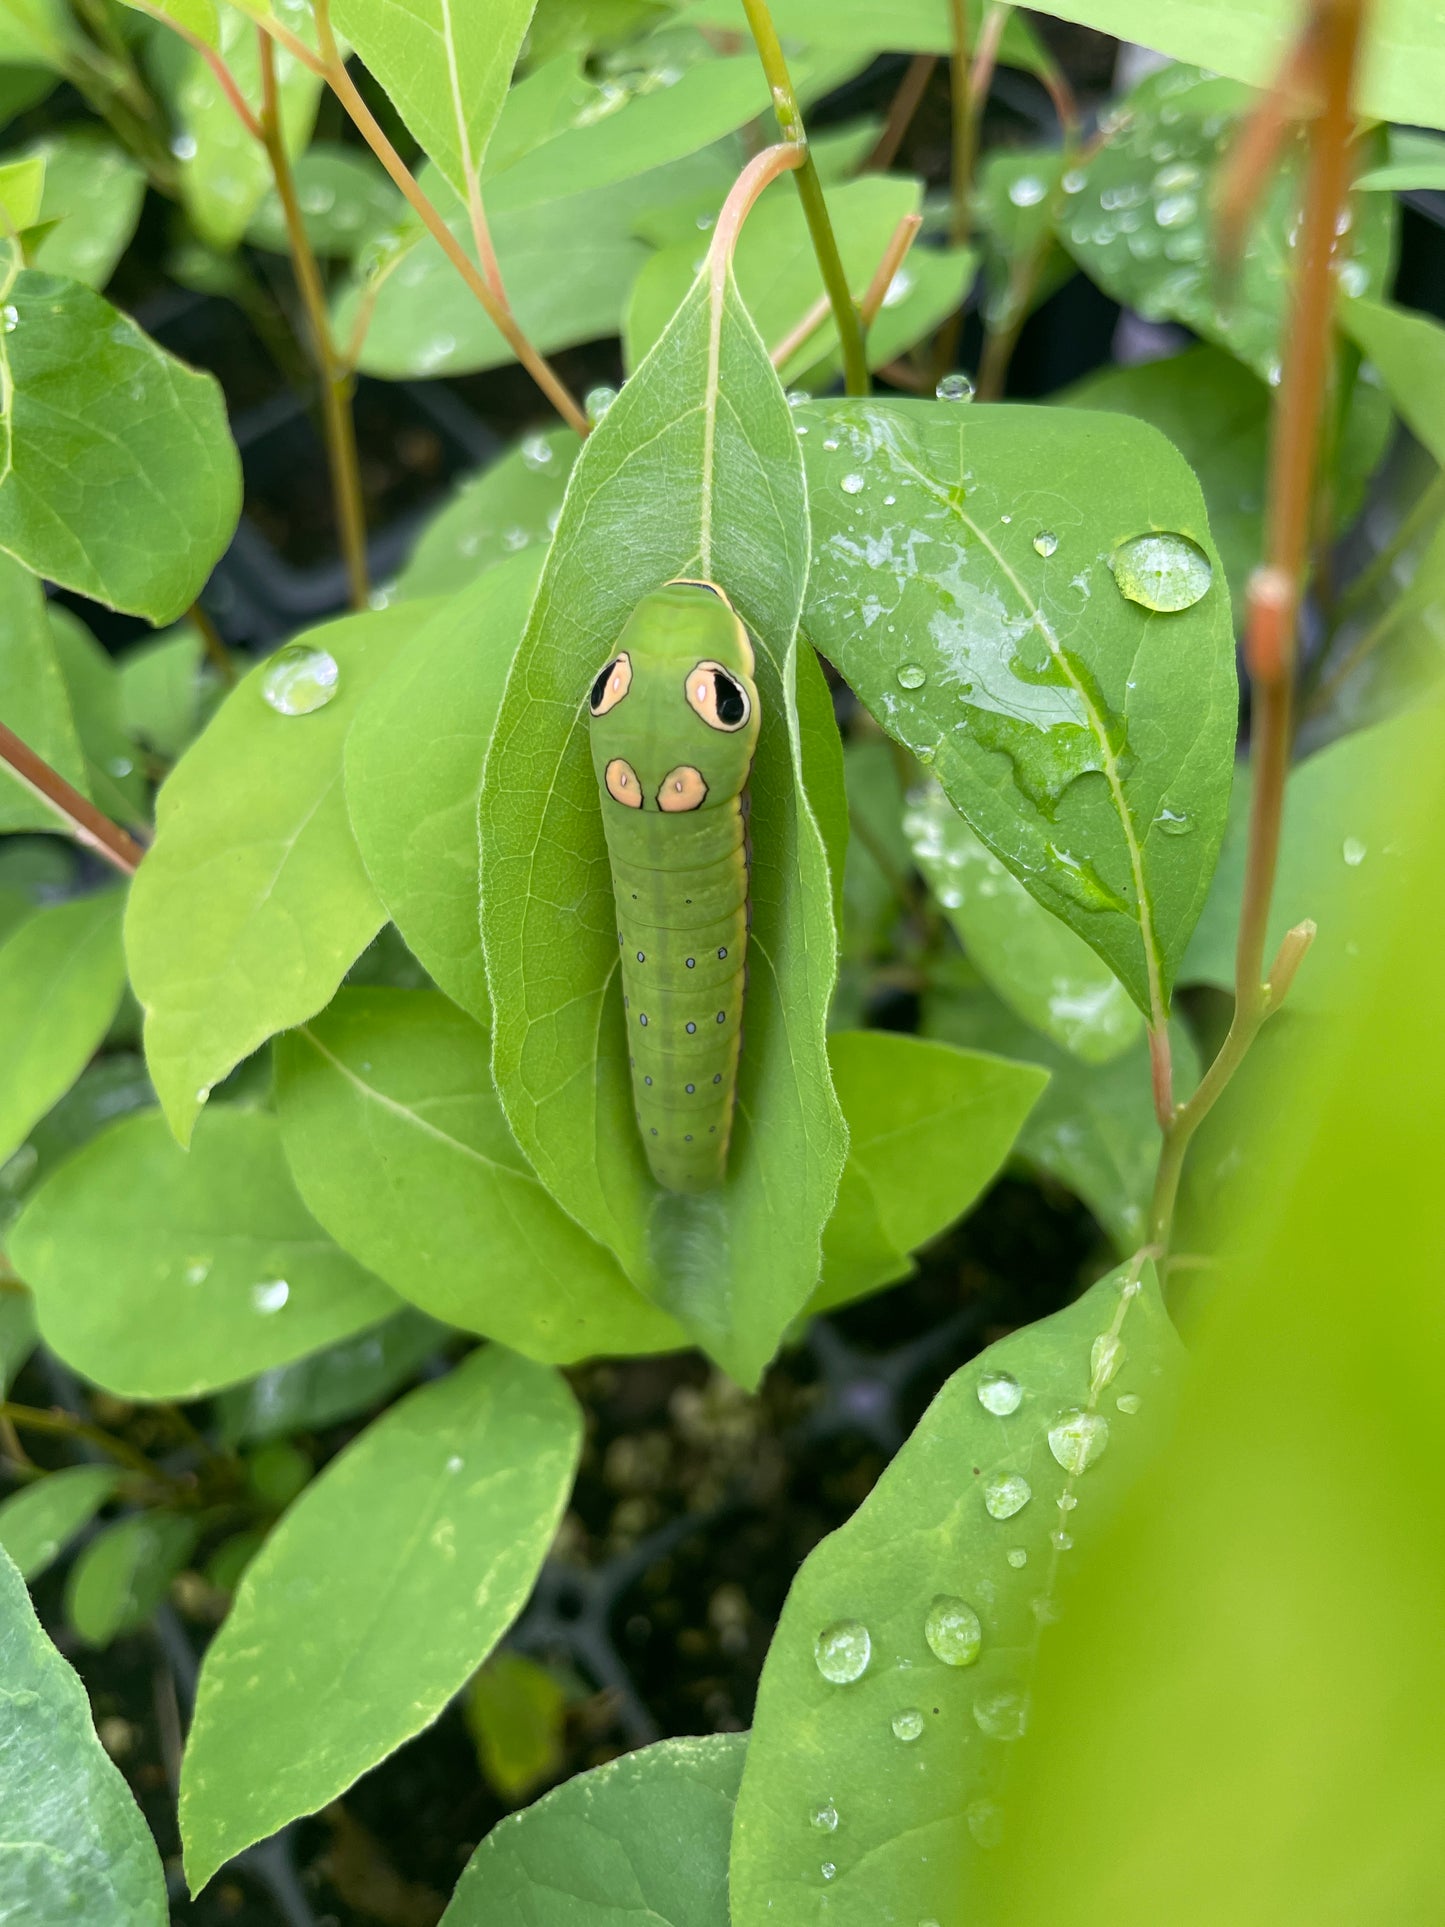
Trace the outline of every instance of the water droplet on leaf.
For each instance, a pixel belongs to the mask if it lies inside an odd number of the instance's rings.
[[[865,485],[865,479],[860,473],[851,472],[842,478],[840,485],[844,493],[850,495],[855,495],[861,492]]]
[[[1003,1818],[1001,1810],[996,1803],[984,1799],[970,1804],[966,1811],[966,1819],[970,1832],[977,1843],[982,1847],[992,1849],[1000,1844],[1003,1832]]]
[[[1122,1394],[1116,1400],[1116,1408],[1125,1415],[1136,1415],[1141,1408],[1142,1401],[1138,1394]]]
[[[1020,208],[1028,208],[1036,205],[1043,200],[1046,190],[1044,183],[1033,175],[1024,175],[1011,182],[1008,191],[1008,198],[1013,205]]]
[[[1028,1556],[1027,1550],[1022,1547],[1009,1548],[1006,1556],[1009,1565],[1017,1570],[1027,1564]]]
[[[896,679],[899,685],[906,690],[915,690],[922,687],[927,682],[927,673],[922,666],[911,662],[900,665],[896,673]]]
[[[831,1832],[837,1829],[839,1817],[836,1807],[831,1800],[814,1809],[810,1817],[812,1826],[819,1830]]]
[[[1173,837],[1188,835],[1193,829],[1193,823],[1187,812],[1175,810],[1163,804],[1153,821],[1153,826],[1163,834]]]
[[[1001,1371],[988,1371],[981,1375],[977,1388],[977,1399],[984,1409],[996,1416],[1004,1417],[1016,1412],[1023,1398],[1023,1387],[1011,1374]]]
[[[305,643],[293,643],[282,648],[272,657],[263,674],[262,691],[265,701],[282,716],[297,716],[312,713],[327,705],[337,693],[339,672],[335,658],[327,650]]]
[[[899,1740],[910,1743],[917,1740],[922,1734],[924,1729],[924,1716],[918,1709],[910,1708],[895,1713],[891,1722],[892,1731]]]
[[[1100,1414],[1077,1408],[1064,1413],[1049,1431],[1047,1437],[1050,1450],[1056,1461],[1069,1473],[1079,1475],[1100,1458],[1108,1445],[1108,1422]]]
[[[925,1620],[924,1635],[929,1648],[939,1660],[952,1667],[964,1667],[974,1664],[979,1656],[982,1640],[982,1626],[977,1614],[967,1602],[955,1596],[941,1595],[934,1599]]]
[[[1048,558],[1055,554],[1059,545],[1059,539],[1053,531],[1041,530],[1034,535],[1032,546],[1041,557]]]
[[[993,1477],[984,1488],[984,1506],[990,1516],[997,1520],[1005,1520],[1017,1514],[1031,1499],[1032,1491],[1028,1481],[1019,1474],[1006,1474]]]
[[[976,1698],[973,1707],[975,1722],[986,1736],[1001,1741],[1013,1741],[1022,1737],[1026,1728],[1027,1710],[1023,1697],[1016,1692],[1001,1691]]]
[[[554,451],[544,435],[536,434],[525,438],[520,445],[520,455],[524,467],[533,472],[540,472],[548,468],[554,460]]]
[[[972,402],[975,392],[975,384],[967,374],[960,372],[953,372],[940,379],[936,387],[936,395],[939,400],[951,402]]]
[[[817,1635],[814,1644],[814,1656],[819,1672],[832,1684],[848,1684],[860,1678],[867,1668],[871,1655],[871,1638],[866,1627],[860,1621],[848,1619],[832,1623]]]
[[[584,411],[589,422],[595,425],[601,421],[616,401],[618,391],[610,386],[600,385],[587,392],[584,403]]]
[[[1367,845],[1358,837],[1350,837],[1345,839],[1342,845],[1342,858],[1348,867],[1359,867],[1364,861],[1367,854]]]
[[[283,1308],[289,1299],[290,1287],[285,1279],[275,1279],[256,1284],[251,1288],[251,1299],[256,1310],[263,1314],[272,1314]]]
[[[1112,1333],[1104,1333],[1095,1338],[1091,1350],[1091,1394],[1096,1394],[1111,1382],[1124,1358],[1125,1348],[1122,1340]]]
[[[1201,548],[1184,536],[1169,531],[1138,536],[1122,544],[1109,561],[1120,593],[1133,602],[1156,612],[1178,612],[1192,607],[1208,592],[1212,578],[1212,565]]]

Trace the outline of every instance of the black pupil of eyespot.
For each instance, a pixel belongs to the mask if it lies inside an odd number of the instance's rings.
[[[739,685],[722,670],[714,670],[716,705],[716,714],[721,722],[730,726],[743,722],[746,711],[744,694]]]
[[[605,665],[598,675],[592,687],[590,697],[590,706],[595,710],[600,704],[605,696],[608,679],[615,665],[615,661]]]

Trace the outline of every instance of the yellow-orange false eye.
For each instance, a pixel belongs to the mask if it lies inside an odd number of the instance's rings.
[[[708,794],[708,785],[696,767],[682,765],[669,772],[659,789],[656,800],[659,810],[670,813],[680,813],[699,809]]]
[[[752,711],[747,690],[728,669],[715,661],[705,660],[696,665],[687,676],[686,693],[688,704],[711,728],[732,734],[745,726]]]
[[[628,654],[623,652],[603,667],[597,676],[590,691],[589,704],[593,717],[604,715],[624,699],[629,690],[632,678],[632,666]]]
[[[640,784],[635,772],[623,758],[614,758],[607,764],[605,772],[605,783],[609,794],[614,800],[627,807],[640,809],[644,801]]]

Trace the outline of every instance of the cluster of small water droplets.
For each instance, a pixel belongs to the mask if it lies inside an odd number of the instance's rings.
[[[858,1620],[846,1619],[831,1623],[815,1637],[814,1656],[819,1672],[832,1684],[849,1684],[860,1678],[868,1667],[872,1650],[871,1637],[865,1625]]]
[[[335,659],[328,651],[315,645],[297,642],[285,646],[272,656],[263,673],[261,686],[264,699],[274,711],[288,717],[312,713],[332,702],[338,690],[339,669]]]
[[[1080,1408],[1074,1408],[1063,1413],[1048,1432],[1047,1438],[1050,1450],[1057,1463],[1073,1476],[1081,1474],[1100,1459],[1107,1446],[1109,1434],[1108,1422],[1101,1414]]]

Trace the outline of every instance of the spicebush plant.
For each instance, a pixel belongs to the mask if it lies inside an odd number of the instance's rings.
[[[0,413],[0,1367],[0,1451],[0,1920],[129,1926],[214,1917],[189,1900],[247,1851],[336,1801],[462,1695],[489,1782],[513,1806],[556,1777],[569,1682],[507,1639],[562,1531],[589,1421],[571,1366],[695,1349],[748,1396],[811,1320],[892,1286],[1009,1171],[1089,1213],[1097,1254],[1071,1303],[1003,1335],[945,1381],[877,1486],[797,1571],[766,1658],[751,1732],[665,1738],[567,1779],[486,1834],[449,1898],[355,1899],[356,1918],[556,1926],[1425,1919],[1438,1884],[1439,1249],[1428,1171],[1445,1085],[1438,1003],[1441,732],[1431,694],[1445,591],[1445,328],[1392,300],[1402,194],[1445,190],[1445,31],[1419,0],[1266,8],[1073,0],[1072,20],[1161,50],[1103,103],[1077,102],[1047,18],[965,0],[405,0],[0,0]],[[130,318],[190,289],[235,305],[309,394],[324,436],[339,590],[258,660],[234,648],[242,469],[220,389]],[[377,566],[356,387],[511,370],[531,423]],[[172,1596],[210,1601],[215,1629],[170,1754],[185,1875],[155,1845],[68,1662],[149,1627],[175,1645]],[[1153,348],[1035,402],[1002,400],[1029,319],[1077,274],[1132,316]],[[898,171],[911,116],[952,96],[947,182]],[[1035,139],[982,139],[992,88],[1037,102]],[[574,394],[581,344],[618,340],[625,380]],[[898,73],[885,120],[848,114],[848,82]],[[870,1023],[901,988],[908,1028]]]

